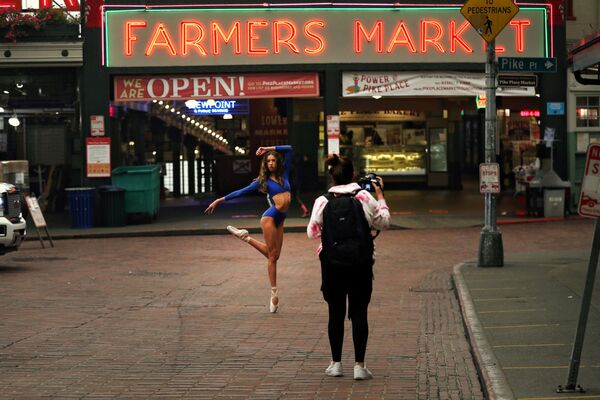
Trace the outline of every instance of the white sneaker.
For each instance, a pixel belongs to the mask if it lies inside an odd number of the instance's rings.
[[[343,376],[342,368],[342,364],[341,362],[337,362],[331,361],[330,364],[325,371],[325,375],[335,377],[339,377]]]
[[[372,379],[373,377],[372,373],[368,370],[366,366],[364,367],[359,366],[361,365],[355,365],[354,368],[354,379],[357,380],[365,380]]]
[[[273,313],[277,312],[279,304],[278,293],[278,292],[277,288],[273,288],[271,289],[270,308],[270,312]]]
[[[247,230],[243,229],[239,229],[233,226],[227,226],[227,230],[232,234],[238,238],[244,241],[248,242],[249,238],[249,233]]]

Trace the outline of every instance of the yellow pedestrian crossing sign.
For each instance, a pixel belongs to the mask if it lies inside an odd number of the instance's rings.
[[[470,23],[483,38],[486,42],[490,43],[504,28],[508,22],[519,12],[519,7],[511,0],[467,0],[460,12]]]

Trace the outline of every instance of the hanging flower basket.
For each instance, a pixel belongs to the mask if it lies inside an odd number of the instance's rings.
[[[56,40],[62,38],[72,38],[77,37],[79,30],[80,18],[72,16],[65,10],[58,8],[43,9],[16,11],[11,10],[5,11],[0,13],[0,40],[16,42],[19,41],[47,41]]]

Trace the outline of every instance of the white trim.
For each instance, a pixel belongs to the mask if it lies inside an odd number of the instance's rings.
[[[20,43],[0,43],[0,67],[37,66],[83,66],[83,55],[82,42],[24,42]],[[6,51],[10,51],[10,57],[6,56]],[[63,55],[63,50],[67,50],[67,55]]]

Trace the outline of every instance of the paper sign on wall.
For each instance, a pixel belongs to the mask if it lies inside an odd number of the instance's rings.
[[[105,135],[105,131],[104,116],[102,115],[91,115],[90,118],[90,132],[91,136],[103,136]]]
[[[89,137],[86,138],[87,176],[89,178],[102,178],[111,176],[111,163],[110,152],[111,142],[109,137]]]

